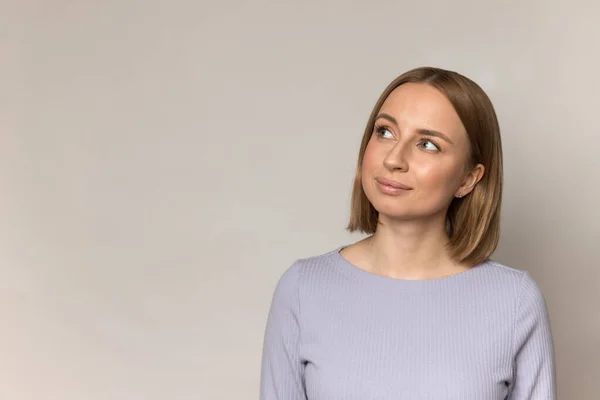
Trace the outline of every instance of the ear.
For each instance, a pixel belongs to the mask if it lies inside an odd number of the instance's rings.
[[[477,183],[481,180],[485,172],[485,168],[482,164],[478,164],[470,170],[465,177],[456,192],[455,197],[461,198],[465,196],[471,192],[474,188]]]

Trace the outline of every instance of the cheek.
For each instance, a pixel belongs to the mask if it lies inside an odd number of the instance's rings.
[[[430,164],[415,166],[414,173],[420,187],[428,192],[439,191],[444,196],[454,192],[454,191],[459,185],[462,171],[461,167],[453,163],[449,164],[439,163],[441,164]]]
[[[375,168],[377,164],[380,157],[378,155],[374,147],[369,144],[365,150],[361,167],[362,169],[363,175],[367,174]]]
[[[371,197],[375,195],[373,184],[374,186],[373,177],[380,171],[382,164],[382,159],[376,147],[369,144],[365,150],[361,166],[361,183],[366,196],[372,203],[374,199]]]

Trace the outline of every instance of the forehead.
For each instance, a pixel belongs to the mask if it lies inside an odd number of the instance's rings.
[[[451,103],[441,91],[427,84],[417,83],[405,83],[393,90],[381,107],[380,112],[389,114],[395,118],[402,129],[415,129],[419,128],[430,129],[443,132],[455,140],[462,136],[466,139],[466,131],[459,117]]]

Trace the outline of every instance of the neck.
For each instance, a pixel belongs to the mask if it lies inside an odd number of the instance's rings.
[[[380,215],[380,222],[374,235],[366,239],[370,268],[375,273],[391,277],[405,279],[431,279],[449,274],[456,271],[457,266],[450,256],[446,246],[448,242],[445,226],[445,219],[438,218],[427,221],[395,221]]]

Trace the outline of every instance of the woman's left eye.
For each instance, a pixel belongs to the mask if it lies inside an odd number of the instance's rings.
[[[429,140],[423,140],[420,144],[420,146],[424,148],[425,150],[434,151],[439,151],[440,149],[436,144]]]

